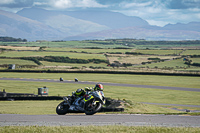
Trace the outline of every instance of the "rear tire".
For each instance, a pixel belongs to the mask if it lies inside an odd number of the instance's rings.
[[[56,108],[56,113],[59,115],[64,115],[68,112],[69,106],[70,105],[64,105],[65,102],[64,101],[60,103]]]
[[[84,111],[85,109],[85,114],[88,115],[92,115],[99,111],[101,109],[102,105],[100,102],[97,102],[96,105],[92,105],[92,104],[94,100],[95,99],[92,99],[88,101],[85,103]]]

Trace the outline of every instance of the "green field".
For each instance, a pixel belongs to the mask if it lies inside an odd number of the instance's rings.
[[[25,60],[15,59],[0,59],[0,61],[2,65],[5,64],[12,64],[25,65],[38,65],[32,61]]]
[[[115,86],[108,86],[104,85],[104,92],[105,96],[115,99],[119,99],[123,100],[130,101],[131,106],[127,106],[125,109],[126,114],[127,113],[183,113],[178,111],[167,108],[163,108],[163,106],[142,104],[141,102],[160,103],[173,104],[196,105],[200,105],[199,92],[171,90],[166,90],[150,88],[125,87]],[[199,83],[200,77],[174,76],[155,76],[145,75],[113,74],[90,74],[68,73],[11,73],[0,73],[0,77],[13,78],[24,78],[47,79],[53,79],[58,80],[61,76],[65,80],[73,80],[75,77],[79,79],[79,81],[85,81],[106,82],[117,83],[138,84],[147,85],[168,86],[181,87],[196,88],[200,89],[200,85]],[[37,94],[37,88],[45,86],[49,88],[49,95],[54,96],[64,96],[71,95],[72,92],[79,88],[83,88],[87,86],[94,87],[94,85],[84,84],[69,83],[65,83],[37,82],[15,81],[4,80],[0,80],[0,89],[6,89],[6,92],[21,93],[32,93]],[[49,108],[48,114],[55,114],[55,108],[60,101],[47,101],[48,104],[46,106],[46,102],[40,101],[35,102],[19,101],[6,101],[8,102],[1,101],[0,104],[3,106],[0,106],[0,113],[35,114],[43,114],[42,111],[45,108]],[[15,110],[11,110],[12,106],[16,106],[21,107]],[[200,110],[200,108],[191,108],[187,107],[187,109],[191,109]],[[10,106],[6,106],[9,104]]]
[[[200,50],[186,50],[180,55],[199,55],[200,54]]]
[[[61,70],[65,70],[73,68],[84,70],[90,70],[103,69],[108,71],[111,70],[116,70],[138,71],[136,70],[142,71],[140,68],[148,68],[143,70],[144,71],[148,71],[163,72],[163,70],[172,71],[178,71],[179,73],[186,72],[190,73],[190,71],[195,72],[200,72],[200,67],[189,65],[184,64],[183,59],[186,55],[188,59],[192,60],[192,63],[200,63],[199,58],[191,58],[187,55],[199,55],[200,51],[200,46],[195,42],[187,42],[190,44],[185,44],[185,42],[167,42],[164,46],[162,41],[158,43],[159,42],[153,41],[136,40],[124,39],[114,40],[110,40],[97,40],[77,41],[55,42],[26,42],[22,43],[10,42],[0,42],[0,56],[1,60],[0,65],[9,64],[16,64],[23,65],[29,63],[28,65],[35,65],[38,67],[23,67],[23,69],[44,69]],[[32,61],[26,63],[22,60],[14,59],[12,58],[21,57],[43,57],[45,56],[52,56],[56,57],[58,56],[67,57],[80,60],[98,59],[106,61],[108,63],[99,63],[91,62],[87,64],[68,63],[56,62],[40,61],[39,66]],[[151,60],[148,58],[156,58],[161,60],[166,59],[171,60],[169,61],[151,63],[155,60]],[[176,58],[181,58],[177,60],[172,60]],[[21,69],[20,66],[15,69]],[[5,67],[0,69],[6,69]],[[125,53],[129,52],[130,54]],[[157,44],[161,43],[161,45]],[[147,69],[150,68],[151,70]]]
[[[150,50],[146,49],[147,50],[142,50],[138,49],[140,50],[136,50],[134,51],[139,53],[146,54],[151,54],[155,55],[153,54],[158,55],[177,55],[181,52],[183,51],[181,50],[175,50],[177,49],[173,50],[175,49],[169,50],[160,50],[154,49]]]
[[[164,67],[178,69],[182,67],[182,68],[186,68],[189,66],[183,63],[185,62],[181,59],[176,59],[178,60],[174,60],[162,62],[155,63],[147,64],[139,66],[135,66],[138,67],[147,67],[148,66],[150,68],[156,68],[154,67],[162,68],[166,68]]]
[[[120,83],[129,84],[148,85],[166,86],[179,87],[196,88],[200,88],[200,84],[199,83],[200,77],[184,76],[169,76],[149,75],[142,75],[122,74],[99,74],[79,73],[13,73],[11,72],[7,73],[1,72],[0,75],[0,77],[15,78],[26,78],[45,79],[53,79],[57,80],[61,77],[63,77],[64,80],[74,80],[74,78],[78,78],[81,81],[86,81],[103,82]]]
[[[1,54],[0,55],[1,58],[2,56],[5,57],[30,57],[43,56],[41,57],[46,56],[62,56],[72,58],[87,59],[94,59],[92,58],[99,59],[105,59],[105,56],[101,54],[88,54],[80,53],[64,52],[48,52],[32,51],[8,51],[10,52],[5,52]]]
[[[52,127],[46,126],[14,126],[0,127],[0,131],[4,133],[11,133],[9,132],[16,133],[36,133],[34,132],[41,133],[59,133],[63,132],[72,133],[72,132],[77,133],[91,133],[95,132],[99,133],[103,133],[107,132],[112,133],[142,133],[159,133],[187,133],[185,132],[192,133],[198,133],[200,129],[200,128],[196,127],[161,127],[145,126],[147,127],[141,126],[128,126],[111,125],[107,126],[65,126],[56,126]]]
[[[85,52],[90,53],[109,53],[113,52],[111,53],[119,52],[123,53],[127,52],[131,52],[133,50],[131,49],[114,49],[110,48],[98,49],[81,48],[45,48],[45,51],[66,51],[77,52],[81,53],[79,52],[85,53],[83,52],[87,53]]]
[[[183,59],[187,55],[200,55],[199,44],[192,44],[196,42],[187,42],[191,44],[179,44],[176,42],[171,42],[164,45],[160,45],[156,42],[151,41],[123,39],[119,40],[110,40],[104,41],[100,40],[53,42],[28,42],[22,43],[8,42],[0,42],[0,65],[2,65],[1,70],[7,70],[4,65],[13,64],[17,64],[16,70],[36,70],[40,71],[45,70],[61,70],[68,71],[85,70],[96,71],[100,70],[109,71],[127,71],[143,72],[180,73],[194,73],[199,74],[200,70],[200,67],[190,65],[186,65]],[[178,111],[167,108],[163,108],[163,106],[141,104],[141,102],[163,103],[170,104],[200,105],[199,92],[180,91],[170,90],[166,90],[151,88],[124,87],[114,86],[105,86],[105,96],[115,99],[123,99],[130,102],[131,106],[126,106],[125,113],[183,113]],[[110,74],[68,73],[7,73],[1,72],[0,77],[15,78],[51,79],[57,80],[61,77],[65,80],[73,80],[77,78],[81,81],[106,82],[114,83],[161,86],[181,87],[194,88],[200,88],[200,77],[180,76],[136,75],[126,74]],[[69,95],[78,88],[83,88],[90,85],[54,83],[15,81],[7,81],[0,80],[0,89],[6,89],[7,92],[30,93],[37,94],[37,88],[45,86],[49,87],[49,95],[62,96]],[[42,114],[43,107],[49,108],[49,114],[55,113],[55,107],[61,101],[48,101],[48,106],[42,101],[38,101],[37,105],[30,101],[29,106],[28,106],[28,102],[23,101],[3,102],[1,100],[0,113],[13,113],[36,114]],[[110,63],[95,62],[91,62],[87,64],[75,63],[52,62],[40,60],[41,65],[31,60],[25,60],[17,59],[17,57],[43,57],[45,56],[61,56],[76,59],[98,59],[107,61]],[[200,63],[200,58],[191,58],[187,56],[188,60],[192,60],[192,63]],[[19,106],[19,110],[12,110],[6,105]],[[157,63],[153,63],[154,59],[162,60],[166,59],[169,61],[157,61]],[[22,111],[24,104],[29,108],[23,111]],[[36,65],[33,67],[28,67],[24,65]],[[200,108],[187,108],[190,109],[200,110]],[[32,112],[33,108],[41,108]],[[121,64],[129,64],[128,66],[124,66]],[[125,53],[129,51],[129,55]],[[158,43],[163,43],[162,41]]]
[[[83,64],[79,63],[80,64],[70,63],[61,63],[55,62],[41,61],[41,63],[45,66],[47,66],[44,68],[48,68],[46,67],[51,66],[51,69],[54,69],[52,68],[57,69],[65,69],[73,67],[79,67],[79,68],[83,67],[87,67],[88,68],[92,66],[93,67],[107,67],[107,64],[103,63],[96,64],[94,63]]]

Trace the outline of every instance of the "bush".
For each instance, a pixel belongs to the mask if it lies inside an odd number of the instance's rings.
[[[160,61],[162,59],[158,58],[148,58],[148,60],[153,60]]]

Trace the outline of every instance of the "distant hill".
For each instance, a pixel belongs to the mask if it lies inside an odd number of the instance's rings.
[[[80,19],[89,21],[103,25],[104,25],[112,29],[116,29],[128,27],[136,27],[134,26],[141,27],[150,25],[148,23],[148,22],[138,17],[134,16],[127,16],[123,14],[117,12],[105,11],[91,10],[88,10],[84,11],[71,11],[65,12],[65,14],[70,16],[73,17]]]
[[[164,30],[160,27],[152,26],[154,27],[148,26],[150,27],[130,27],[112,30],[108,30],[92,33],[83,34],[76,36],[67,37],[63,40],[80,40],[99,39],[108,39],[129,38],[137,39],[156,40],[199,40],[200,38],[200,32],[195,31],[177,30]]]
[[[174,24],[169,24],[164,26],[163,29],[168,30],[182,30],[191,31],[195,31],[200,32],[200,22],[191,22],[187,24],[180,23]]]
[[[46,10],[38,8],[25,8],[15,14],[1,10],[0,11],[0,36],[6,36],[18,38],[23,38],[29,41],[42,40],[75,40],[98,39],[106,39],[129,38],[137,39],[156,40],[200,40],[200,22],[191,22],[187,24],[177,23],[179,24],[169,24],[163,27],[149,25],[146,21],[138,17],[132,16],[127,16],[120,13],[108,11],[80,10],[82,11],[54,11]]]
[[[36,20],[42,23],[54,28],[58,30],[67,36],[71,35],[75,35],[84,33],[93,32],[109,29],[109,27],[96,23],[89,21],[79,19],[65,15],[64,12],[56,11],[50,11],[42,9],[36,8],[26,8],[16,13],[19,15],[31,19]]]
[[[50,40],[62,38],[64,37],[62,33],[57,30],[50,27],[44,24],[37,21],[26,18],[18,15],[14,13],[7,12],[2,10],[0,10],[0,36],[8,36],[18,38],[24,38],[30,40],[37,40],[50,39]]]

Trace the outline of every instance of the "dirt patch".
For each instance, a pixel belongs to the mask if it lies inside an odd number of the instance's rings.
[[[0,48],[8,49],[17,50],[39,50],[40,47],[23,47],[9,46],[0,46]]]
[[[107,98],[106,101],[106,106],[105,104],[106,108],[125,108],[125,104],[129,104],[127,103],[126,102],[122,100],[118,100]]]

